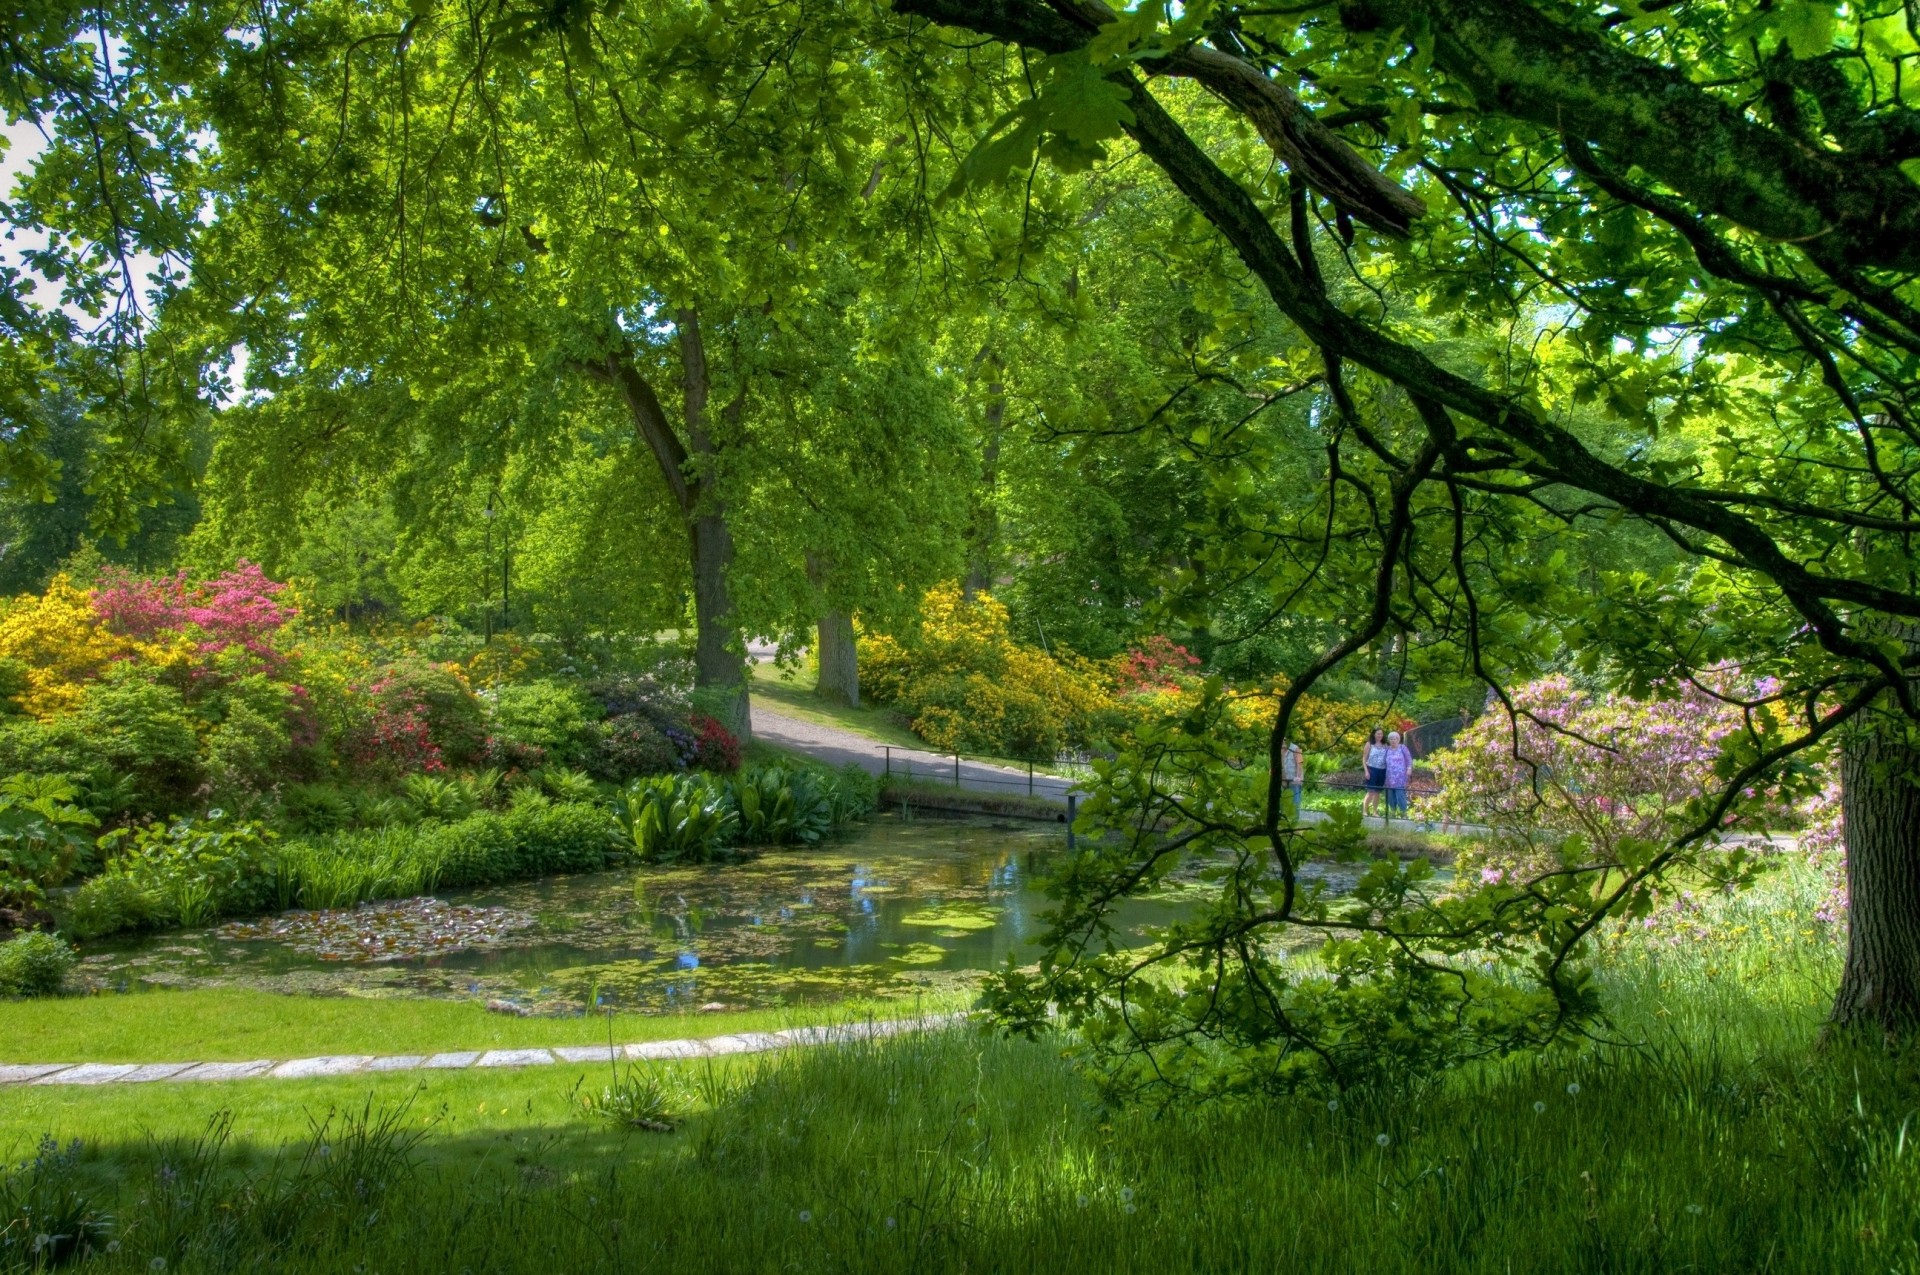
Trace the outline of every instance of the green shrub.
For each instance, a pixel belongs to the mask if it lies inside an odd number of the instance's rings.
[[[147,678],[140,669],[124,664],[88,686],[71,722],[83,755],[133,777],[140,809],[163,813],[178,810],[203,779],[196,722],[178,689]]]
[[[457,781],[438,775],[418,774],[407,776],[401,784],[406,801],[421,819],[451,821],[461,819],[472,813],[475,804],[469,791]]]
[[[347,793],[332,785],[319,783],[289,785],[282,793],[282,811],[286,820],[295,830],[308,833],[328,833],[347,827],[356,817],[355,801]]]
[[[204,768],[214,794],[230,800],[257,795],[268,790],[284,771],[291,745],[284,707],[264,709],[250,698],[234,698],[225,705],[225,717],[207,733]]]
[[[837,828],[866,817],[878,808],[881,782],[879,777],[870,773],[855,763],[849,763],[827,776],[825,790],[830,806],[832,823]]]
[[[58,993],[75,962],[73,949],[59,936],[36,931],[19,935],[0,945],[0,996],[46,996]]]
[[[156,914],[155,902],[142,885],[131,877],[118,874],[107,874],[92,878],[71,894],[59,908],[61,929],[79,939],[85,940],[121,932],[160,927],[164,923]]]
[[[363,794],[355,804],[355,815],[359,825],[370,828],[381,828],[397,825],[408,825],[419,822],[423,816],[419,807],[407,797],[388,794]]]
[[[672,772],[679,767],[679,752],[662,728],[647,716],[639,713],[626,713],[600,723],[594,751],[587,764],[596,776],[611,783],[624,783],[633,779]]]
[[[417,658],[405,658],[394,663],[386,672],[392,684],[402,688],[409,699],[422,705],[429,737],[448,764],[458,766],[470,764],[481,756],[487,740],[488,726],[485,706],[459,675],[445,666]]]
[[[595,727],[601,715],[600,707],[576,687],[545,679],[520,684],[502,686],[493,691],[491,721],[494,737],[512,749],[538,749],[548,763],[573,766],[589,758],[595,742]]]
[[[563,802],[591,802],[599,796],[599,790],[592,776],[584,771],[561,767],[547,767],[539,773],[538,778],[542,791],[555,800]]]
[[[45,896],[45,890],[61,885],[90,852],[94,842],[88,831],[98,822],[91,813],[74,806],[75,788],[62,776],[14,775],[0,782],[0,904],[18,906],[37,905]]]
[[[210,923],[224,915],[262,910],[277,898],[271,850],[277,835],[252,822],[230,822],[216,809],[203,820],[184,819],[113,831],[101,839],[103,846],[117,846],[120,852],[108,863],[104,876],[120,876],[132,882],[147,898],[149,920],[189,928]]]
[[[619,850],[604,806],[581,802],[557,802],[544,808],[518,807],[501,817],[513,846],[514,862],[513,875],[522,877],[597,870],[606,866]]]
[[[740,816],[726,780],[705,774],[693,773],[634,781],[615,803],[615,822],[626,840],[643,860],[654,862],[704,862],[718,857],[737,840]]]

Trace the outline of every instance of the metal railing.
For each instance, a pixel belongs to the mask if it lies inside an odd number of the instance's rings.
[[[1058,784],[1070,788],[1074,781],[1069,777],[1038,770],[1039,763],[1033,760],[1015,761],[1014,767],[1025,765],[1024,775],[1015,770],[1010,774],[1007,759],[969,758],[959,752],[934,754],[940,760],[931,763],[925,754],[918,761],[908,752],[896,758],[892,746],[883,746],[883,779],[920,780],[928,782],[949,783],[956,788],[974,787],[995,790],[1023,791],[1028,796],[1066,796],[1065,792],[1052,791],[1051,785]]]

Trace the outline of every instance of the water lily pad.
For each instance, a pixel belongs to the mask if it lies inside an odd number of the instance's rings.
[[[1004,909],[973,903],[949,903],[922,909],[901,918],[901,924],[933,928],[945,932],[953,932],[962,937],[970,932],[994,929],[998,923],[997,918]]]
[[[903,946],[889,957],[890,962],[914,966],[939,964],[946,959],[949,950],[936,944],[920,942]],[[888,944],[888,947],[900,946]]]
[[[455,906],[429,897],[362,905],[355,908],[289,912],[263,921],[229,923],[213,931],[216,938],[232,941],[273,941],[327,961],[371,962],[405,960],[485,947],[535,924],[533,916],[506,908]]]

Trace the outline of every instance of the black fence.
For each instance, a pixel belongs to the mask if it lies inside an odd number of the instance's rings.
[[[1040,763],[1030,760],[1024,762],[966,756],[959,753],[937,755],[937,761],[923,754],[917,758],[909,754],[896,756],[893,747],[884,747],[883,779],[949,784],[956,788],[970,788],[1053,799],[1064,797],[1063,789],[1072,785],[1074,780],[1038,769]]]

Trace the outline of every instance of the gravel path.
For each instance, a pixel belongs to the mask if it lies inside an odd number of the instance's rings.
[[[265,1059],[235,1062],[0,1064],[0,1086],[33,1084],[81,1086],[250,1079],[296,1079],[405,1071],[480,1068],[513,1068],[570,1063],[606,1063],[618,1060],[668,1060],[765,1052],[782,1048],[861,1041],[949,1026],[964,1020],[966,1014],[949,1014],[687,1039],[666,1040],[624,1045],[460,1051],[410,1055],[336,1055],[278,1061]]]
[[[956,767],[955,757],[924,750],[886,746],[866,736],[785,715],[763,698],[751,703],[753,735],[772,744],[802,752],[833,766],[855,764],[873,774],[953,785],[966,790],[1007,795],[1029,795],[1064,805],[1073,782],[1058,777],[961,759]]]

